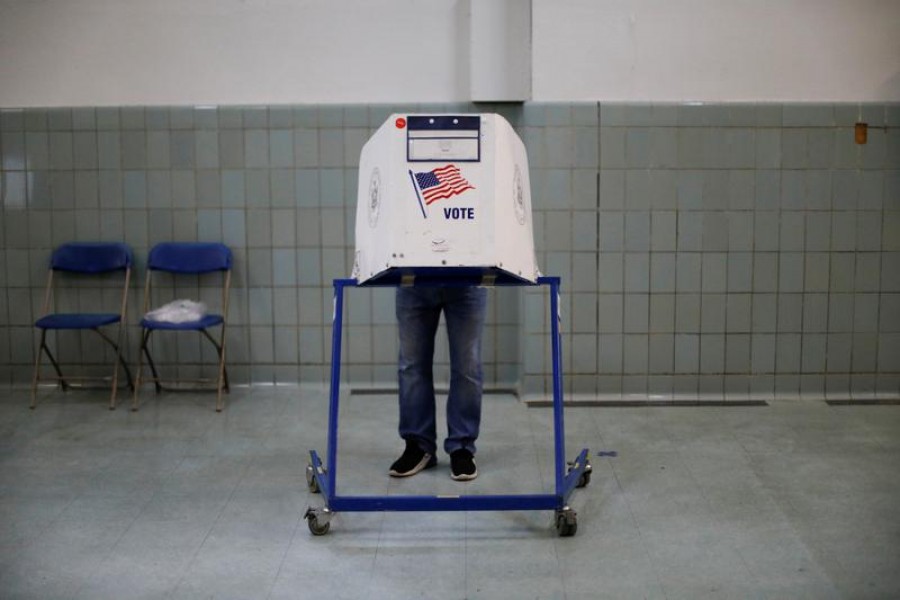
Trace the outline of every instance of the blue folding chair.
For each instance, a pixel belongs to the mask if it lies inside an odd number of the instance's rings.
[[[38,383],[46,379],[53,379],[66,391],[70,386],[69,381],[99,379],[91,376],[63,376],[59,363],[47,345],[47,331],[88,330],[96,332],[115,352],[111,382],[110,411],[116,407],[119,364],[123,367],[129,387],[133,388],[132,377],[121,351],[128,292],[133,257],[131,249],[124,243],[88,242],[73,242],[61,245],[52,253],[41,318],[34,323],[41,332],[39,345],[37,349],[32,383],[30,408],[35,409]],[[59,291],[59,280],[72,278],[85,279],[89,277],[99,279],[123,272],[121,299],[118,312],[51,312],[52,307],[59,305],[58,297],[64,292]],[[53,378],[41,376],[42,358],[46,353],[57,375]],[[106,334],[102,328],[118,324],[118,329],[115,340]],[[68,288],[72,291],[78,288]]]
[[[149,343],[151,335],[158,331],[197,331],[212,343],[218,356],[218,369],[215,381],[217,394],[216,411],[222,411],[222,393],[229,391],[228,375],[225,365],[225,337],[232,263],[232,251],[222,243],[192,242],[164,242],[156,245],[151,249],[148,258],[144,297],[144,317],[140,322],[142,329],[138,369],[131,410],[137,410],[140,385],[146,379],[153,380],[157,394],[162,391],[162,381],[150,351]],[[148,318],[147,313],[150,309],[153,292],[153,281],[155,276],[165,272],[173,277],[184,276],[198,276],[217,272],[223,272],[221,313],[207,313],[195,319],[184,322],[173,322]],[[143,360],[145,356],[153,377],[143,378]],[[210,379],[180,379],[172,378],[171,382],[210,382]],[[220,340],[216,340],[207,330],[216,327],[221,327]]]

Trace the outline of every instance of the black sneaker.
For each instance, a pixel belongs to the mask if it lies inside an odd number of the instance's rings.
[[[396,477],[406,477],[411,476],[425,469],[435,466],[437,463],[437,457],[424,451],[414,442],[410,440],[406,440],[406,448],[403,454],[390,466],[389,475]]]
[[[451,476],[453,480],[460,481],[466,481],[475,479],[478,474],[473,454],[468,450],[464,448],[452,452],[450,456],[451,460]]]

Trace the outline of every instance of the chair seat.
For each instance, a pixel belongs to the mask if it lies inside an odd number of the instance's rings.
[[[201,330],[221,324],[224,320],[222,315],[214,314],[206,314],[201,319],[185,322],[172,322],[152,320],[145,318],[141,320],[141,326],[146,329],[153,330]]]
[[[35,326],[42,329],[91,329],[116,323],[120,321],[120,315],[113,313],[58,313],[45,316],[35,322]]]

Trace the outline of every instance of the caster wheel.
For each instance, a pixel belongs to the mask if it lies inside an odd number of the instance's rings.
[[[575,512],[570,509],[562,509],[564,510],[557,511],[555,521],[557,532],[560,537],[569,537],[574,536],[577,531],[577,516]]]
[[[585,487],[590,483],[592,467],[589,461],[587,461],[583,471],[576,484],[576,488],[581,488]],[[567,474],[572,472],[576,468],[577,464],[576,462],[569,462],[568,465]]]
[[[591,476],[590,472],[584,472],[580,477],[576,485],[577,488],[583,488],[587,486],[590,482]]]
[[[576,487],[581,488],[586,487],[590,483],[592,471],[592,467],[589,461],[587,461],[583,472],[577,483]]]
[[[311,533],[316,536],[322,536],[328,533],[330,529],[330,522],[320,523],[317,517],[313,516],[308,518],[308,527]]]
[[[317,479],[315,477],[314,470],[312,465],[307,465],[306,470],[306,480],[308,485],[308,489],[310,493],[319,493],[320,490]]]
[[[307,520],[308,527],[311,533],[316,536],[322,536],[328,533],[330,529],[330,520],[333,513],[327,508],[316,509],[309,507],[303,517]]]

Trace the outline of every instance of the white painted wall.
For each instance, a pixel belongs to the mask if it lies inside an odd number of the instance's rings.
[[[454,102],[470,99],[468,4],[469,0],[0,0],[0,107],[21,106],[290,103]],[[835,101],[900,100],[900,0],[532,0],[532,98],[537,101],[685,101]]]
[[[533,98],[545,100],[699,101],[865,101],[900,100],[900,0],[564,0],[534,0]]]
[[[438,102],[464,98],[468,89],[468,54],[458,57],[460,43],[467,44],[465,5],[449,0],[0,0],[0,106],[21,106],[288,103],[422,101]]]

